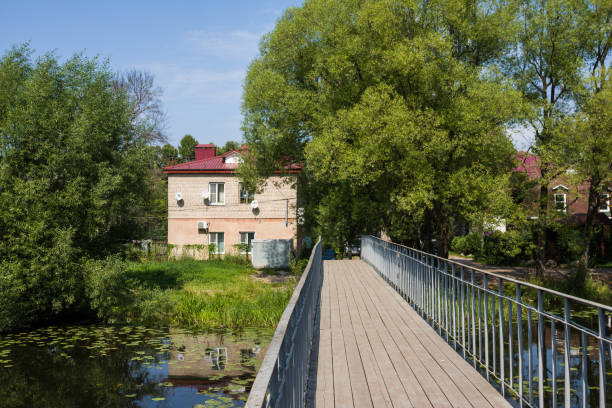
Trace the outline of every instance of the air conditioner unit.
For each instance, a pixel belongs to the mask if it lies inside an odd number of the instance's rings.
[[[258,204],[257,200],[253,200],[251,203],[251,205],[252,209],[256,209],[258,208]]]
[[[204,200],[206,200],[210,199],[210,191],[208,190],[206,190],[202,192],[202,196]]]
[[[177,192],[175,195],[176,201],[179,201],[183,200],[183,197],[181,192]]]
[[[198,230],[207,230],[208,228],[208,223],[205,221],[198,221],[197,226],[198,224]]]

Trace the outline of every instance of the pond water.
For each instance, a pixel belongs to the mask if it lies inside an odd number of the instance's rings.
[[[248,329],[237,333],[227,332],[192,333],[180,330],[162,330],[138,326],[127,326],[79,325],[81,326],[48,327],[26,332],[0,336],[0,406],[8,408],[20,407],[137,407],[240,407],[244,404],[274,330]]]

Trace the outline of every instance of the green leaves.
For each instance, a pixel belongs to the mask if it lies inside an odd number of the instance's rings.
[[[503,128],[512,121],[520,110],[520,97],[499,74],[491,64],[510,43],[506,19],[514,12],[509,5],[480,2],[476,4],[445,0],[425,4],[413,1],[335,2],[320,0],[307,2],[302,7],[289,10],[262,43],[261,54],[251,65],[245,82],[243,127],[253,160],[241,170],[245,178],[254,173],[264,176],[280,168],[287,157],[305,162],[306,170],[301,182],[324,234],[336,247],[362,232],[394,231],[395,237],[420,246],[429,244],[433,234],[445,242],[451,215],[459,218],[492,210],[486,200],[470,199],[486,197],[486,190],[504,180],[498,176],[511,168],[512,145]]]
[[[11,50],[0,58],[0,81],[3,91],[0,95],[0,282],[0,331],[18,325],[26,325],[39,318],[51,317],[67,309],[79,309],[85,307],[82,258],[104,256],[120,239],[130,239],[139,232],[135,215],[149,197],[149,179],[153,161],[153,151],[147,146],[148,140],[134,121],[127,94],[113,85],[114,74],[105,63],[78,54],[61,64],[53,54],[47,54],[33,62],[27,45]]]

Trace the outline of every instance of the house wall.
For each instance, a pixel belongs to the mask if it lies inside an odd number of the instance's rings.
[[[296,204],[297,192],[291,183],[280,177],[271,177],[259,194],[254,195],[259,204],[258,210],[254,211],[249,203],[241,204],[239,194],[239,180],[234,174],[168,174],[168,243],[177,246],[177,254],[182,253],[182,245],[208,245],[210,232],[224,232],[225,253],[236,253],[234,245],[240,243],[240,232],[255,232],[255,239],[292,239],[295,249],[297,232],[296,215]],[[203,199],[202,192],[209,189],[209,182],[225,182],[225,205],[209,205]],[[207,232],[198,230],[197,225],[198,221],[206,221],[209,227]],[[175,198],[176,192],[181,192],[183,197],[182,203],[178,203]]]

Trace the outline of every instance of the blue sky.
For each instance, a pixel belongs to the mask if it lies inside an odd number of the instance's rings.
[[[249,62],[257,55],[259,40],[263,34],[272,30],[276,21],[287,7],[301,4],[302,0],[213,1],[47,1],[0,1],[0,14],[3,22],[0,26],[0,49],[2,54],[13,45],[28,41],[37,54],[54,50],[59,57],[67,57],[82,50],[89,56],[109,57],[114,70],[138,69],[151,71],[164,91],[162,99],[168,114],[167,133],[172,144],[176,144],[184,134],[190,133],[200,142],[222,144],[229,140],[242,140],[240,107],[243,81]]]

